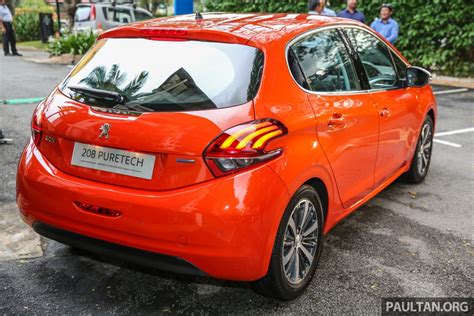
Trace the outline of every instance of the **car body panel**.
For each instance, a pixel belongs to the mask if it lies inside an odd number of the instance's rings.
[[[415,147],[418,140],[419,130],[419,123],[423,118],[423,114],[418,111],[419,106],[417,96],[413,88],[406,88],[404,89],[397,89],[379,92],[371,92],[370,95],[373,99],[377,107],[380,114],[380,125],[379,146],[375,171],[375,181],[376,185],[381,184],[395,172],[410,163],[409,156],[410,158],[411,148]]]
[[[198,40],[242,44],[259,48],[264,52],[265,60],[260,90],[253,101],[235,107],[203,111],[142,114],[138,117],[100,112],[70,99],[56,89],[44,103],[44,134],[39,150],[32,141],[25,148],[18,167],[17,200],[23,218],[29,224],[39,221],[91,237],[127,246],[182,258],[211,276],[225,279],[255,281],[266,275],[280,221],[291,198],[302,185],[318,183],[324,186],[323,199],[326,203],[324,229],[325,234],[342,219],[373,197],[409,169],[424,118],[432,111],[434,119],[438,113],[431,87],[329,94],[305,91],[294,81],[285,58],[288,44],[298,36],[325,27],[357,26],[374,33],[361,24],[343,19],[296,14],[231,14],[209,13],[197,21],[193,15],[172,17],[127,25],[102,33],[99,38],[128,37],[158,38],[162,40]],[[203,159],[204,148],[218,135],[229,128],[249,121],[269,118],[277,120],[287,128],[288,134],[271,141],[264,150],[283,149],[279,158],[220,178],[212,174]],[[68,165],[72,145],[75,141],[156,155],[158,163],[167,175],[156,174],[151,182]],[[83,211],[74,202],[86,203],[120,211],[121,217],[112,218]],[[100,126],[105,123],[112,123],[114,135],[108,140],[100,139]],[[327,126],[335,114],[342,114],[343,122],[334,129]],[[193,166],[176,164],[176,158],[194,159]],[[57,144],[47,144],[44,140],[45,135],[57,138]],[[382,40],[395,53],[407,62],[392,45]],[[390,113],[387,118],[380,115],[386,106]],[[93,52],[85,58],[93,58]]]
[[[375,163],[377,158],[379,131],[379,115],[375,104],[369,95],[361,94],[345,94],[336,96],[324,95],[308,95],[314,108],[317,118],[317,128],[318,138],[330,162],[344,207],[349,207],[371,192],[374,188],[374,179]]]
[[[93,110],[88,106],[70,99],[57,90],[51,97],[45,101],[42,122],[44,131],[43,140],[39,147],[44,156],[59,169],[69,174],[106,183],[121,183],[125,186],[136,188],[146,188],[150,190],[167,190],[174,189],[214,179],[202,157],[202,153],[212,139],[221,132],[242,122],[254,120],[254,112],[252,102],[239,106],[220,109],[186,112],[146,113],[139,116],[129,116],[108,114]],[[110,148],[120,149],[154,155],[156,160],[152,181],[88,168],[71,165],[73,149],[75,142]],[[101,127],[105,124],[110,124],[110,138],[101,138]],[[130,129],[135,131],[131,136]],[[176,122],[182,123],[177,126]]]
[[[235,280],[256,280],[266,273],[270,257],[274,233],[280,221],[279,212],[272,211],[284,209],[290,198],[284,184],[271,168],[265,166],[215,181],[204,182],[189,188],[154,193],[147,190],[130,189],[117,185],[103,184],[69,175],[59,170],[45,158],[31,142],[25,149],[18,169],[17,186],[17,200],[22,215],[28,224],[39,221],[84,235],[140,249],[179,257],[191,263],[213,277]],[[97,205],[120,211],[122,215],[117,218],[113,218],[83,211],[74,205],[75,201]],[[266,186],[266,191],[258,190],[262,186]]]

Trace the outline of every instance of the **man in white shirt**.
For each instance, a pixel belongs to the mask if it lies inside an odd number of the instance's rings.
[[[325,7],[326,3],[326,0],[310,0],[308,5],[309,9],[309,13],[307,14],[313,14],[327,16],[331,16],[336,17],[336,13],[332,10],[328,8]]]
[[[13,26],[13,17],[9,9],[5,3],[5,0],[0,0],[0,29],[3,36],[3,48],[5,56],[23,56],[19,54],[16,48],[16,41],[15,32]],[[11,55],[10,52],[10,45],[11,47]]]

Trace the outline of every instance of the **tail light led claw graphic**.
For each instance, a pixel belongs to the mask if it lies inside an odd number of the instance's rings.
[[[265,148],[270,141],[287,134],[287,128],[281,123],[272,119],[266,119],[251,122],[236,126],[225,131],[216,138],[206,149],[204,155],[206,162],[214,175],[217,177],[233,173],[266,161],[276,158],[282,154],[283,149],[281,148],[266,152]]]

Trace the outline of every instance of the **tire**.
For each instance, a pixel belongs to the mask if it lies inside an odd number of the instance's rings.
[[[409,171],[404,174],[403,179],[405,182],[415,184],[423,182],[429,170],[431,159],[433,145],[434,129],[434,124],[432,118],[429,116],[427,116],[422,126],[419,137],[416,150],[412,161],[410,167]]]
[[[252,284],[254,291],[264,296],[282,300],[290,300],[295,298],[302,294],[311,281],[317,267],[321,253],[323,240],[322,233],[324,220],[321,200],[316,190],[312,187],[308,185],[304,185],[294,194],[287,207],[281,221],[275,240],[268,272],[266,276]],[[305,220],[303,213],[307,214]],[[297,231],[296,235],[294,232],[295,227]]]

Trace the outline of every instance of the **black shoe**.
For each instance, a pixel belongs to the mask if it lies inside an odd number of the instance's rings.
[[[11,55],[15,56],[19,56],[19,57],[23,56],[23,55],[17,52],[16,52]]]
[[[9,53],[5,53],[4,56],[13,56]]]

